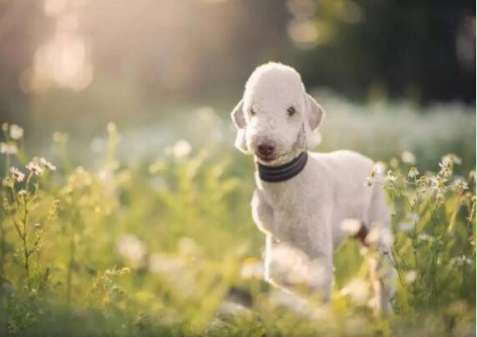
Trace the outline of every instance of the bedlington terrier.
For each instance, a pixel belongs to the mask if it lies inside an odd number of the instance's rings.
[[[324,119],[325,111],[305,90],[300,74],[290,66],[272,62],[260,66],[254,71],[246,83],[243,97],[233,110],[231,116],[237,130],[235,145],[240,151],[254,155],[257,169],[255,175],[256,187],[251,204],[253,218],[257,226],[266,236],[265,263],[265,279],[273,284],[293,292],[297,284],[313,294],[318,294],[325,302],[329,300],[333,281],[333,251],[348,234],[343,224],[352,220],[359,225],[355,232],[365,245],[369,236],[373,231],[379,258],[370,260],[370,272],[374,307],[377,311],[387,313],[391,311],[391,301],[394,291],[393,282],[394,270],[389,262],[391,258],[390,216],[386,205],[382,183],[367,184],[366,180],[374,168],[373,161],[353,151],[339,151],[328,153],[307,152],[319,143],[320,137],[317,131]],[[375,177],[379,181],[383,174],[378,171]]]

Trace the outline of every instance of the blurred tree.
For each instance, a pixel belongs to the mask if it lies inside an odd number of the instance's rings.
[[[81,13],[85,32],[91,41],[98,77],[107,76],[126,76],[134,79],[148,97],[167,96],[173,95],[180,98],[203,97],[205,93],[230,91],[242,86],[248,75],[258,63],[273,59],[280,59],[290,46],[286,34],[286,23],[289,17],[285,6],[286,0],[251,0],[229,1],[193,0],[172,1],[168,0],[137,0],[132,7],[130,2],[117,3],[110,0],[99,2],[91,2]]]
[[[26,69],[31,65],[36,48],[48,29],[49,25],[43,13],[41,2],[34,0],[17,0],[13,1],[0,1],[0,115],[1,121],[13,121],[23,123],[28,110],[28,96],[22,88],[22,80]]]
[[[308,6],[310,2],[317,4],[314,8],[312,19],[316,33],[314,41],[296,54],[306,81],[313,85],[330,86],[339,91],[355,97],[366,97],[369,89],[378,87],[383,92],[393,97],[410,97],[423,102],[434,100],[463,100],[467,102],[475,102],[475,3],[470,1],[422,0],[403,1],[391,0],[322,0],[318,2],[299,0],[290,0],[294,20],[308,20],[299,16],[297,8]]]
[[[145,0],[128,1],[106,0],[0,0],[0,120],[22,122],[22,115],[30,110],[42,120],[56,116],[89,115],[95,118],[98,113],[107,119],[147,112],[154,113],[159,99],[184,103],[237,97],[246,79],[256,65],[271,60],[292,64],[300,70],[307,85],[332,88],[345,96],[364,99],[370,95],[386,94],[392,97],[409,97],[421,102],[452,100],[475,101],[475,7],[471,1],[377,0]]]

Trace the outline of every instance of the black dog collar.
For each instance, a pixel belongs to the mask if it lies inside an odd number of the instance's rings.
[[[289,162],[279,166],[266,166],[260,163],[257,163],[258,171],[260,179],[267,182],[282,182],[290,179],[294,177],[300,173],[304,168],[307,162],[308,156],[307,152],[305,151]]]

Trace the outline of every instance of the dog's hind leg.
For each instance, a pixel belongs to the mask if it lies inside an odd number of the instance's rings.
[[[391,302],[394,296],[395,288],[396,271],[394,267],[394,262],[392,256],[392,234],[390,228],[390,218],[388,206],[386,205],[384,191],[381,185],[377,184],[373,186],[373,195],[371,200],[369,212],[370,230],[366,240],[372,251],[368,259],[368,263],[374,296],[373,304],[376,311],[385,314],[392,313],[392,309]]]
[[[375,252],[379,255],[369,256],[368,261],[369,274],[373,293],[372,306],[376,313],[381,314],[389,314],[393,312],[391,302],[394,296],[394,285],[396,272],[392,264],[391,257],[379,252]]]

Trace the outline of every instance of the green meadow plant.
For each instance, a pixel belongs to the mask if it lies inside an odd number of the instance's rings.
[[[261,255],[263,238],[251,220],[249,206],[253,180],[248,169],[239,166],[235,156],[218,156],[204,148],[199,151],[184,139],[158,153],[155,160],[127,165],[116,156],[124,141],[114,124],[109,124],[105,133],[103,152],[97,154],[97,160],[79,167],[69,150],[70,143],[66,134],[55,133],[49,159],[29,156],[24,148],[23,131],[20,126],[4,124],[0,150],[4,167],[1,179],[0,240],[0,335],[13,336],[382,336],[472,336],[475,327],[475,171],[458,176],[454,173],[463,160],[452,154],[444,156],[436,166],[435,172],[418,172],[418,158],[413,153],[405,152],[385,163],[378,163],[363,184],[385,183],[392,212],[392,229],[394,240],[392,261],[398,273],[393,316],[377,317],[370,308],[369,272],[365,258],[374,252],[351,239],[345,241],[335,254],[336,283],[330,305],[287,296],[264,282]],[[385,172],[385,181],[375,180],[377,170]]]

